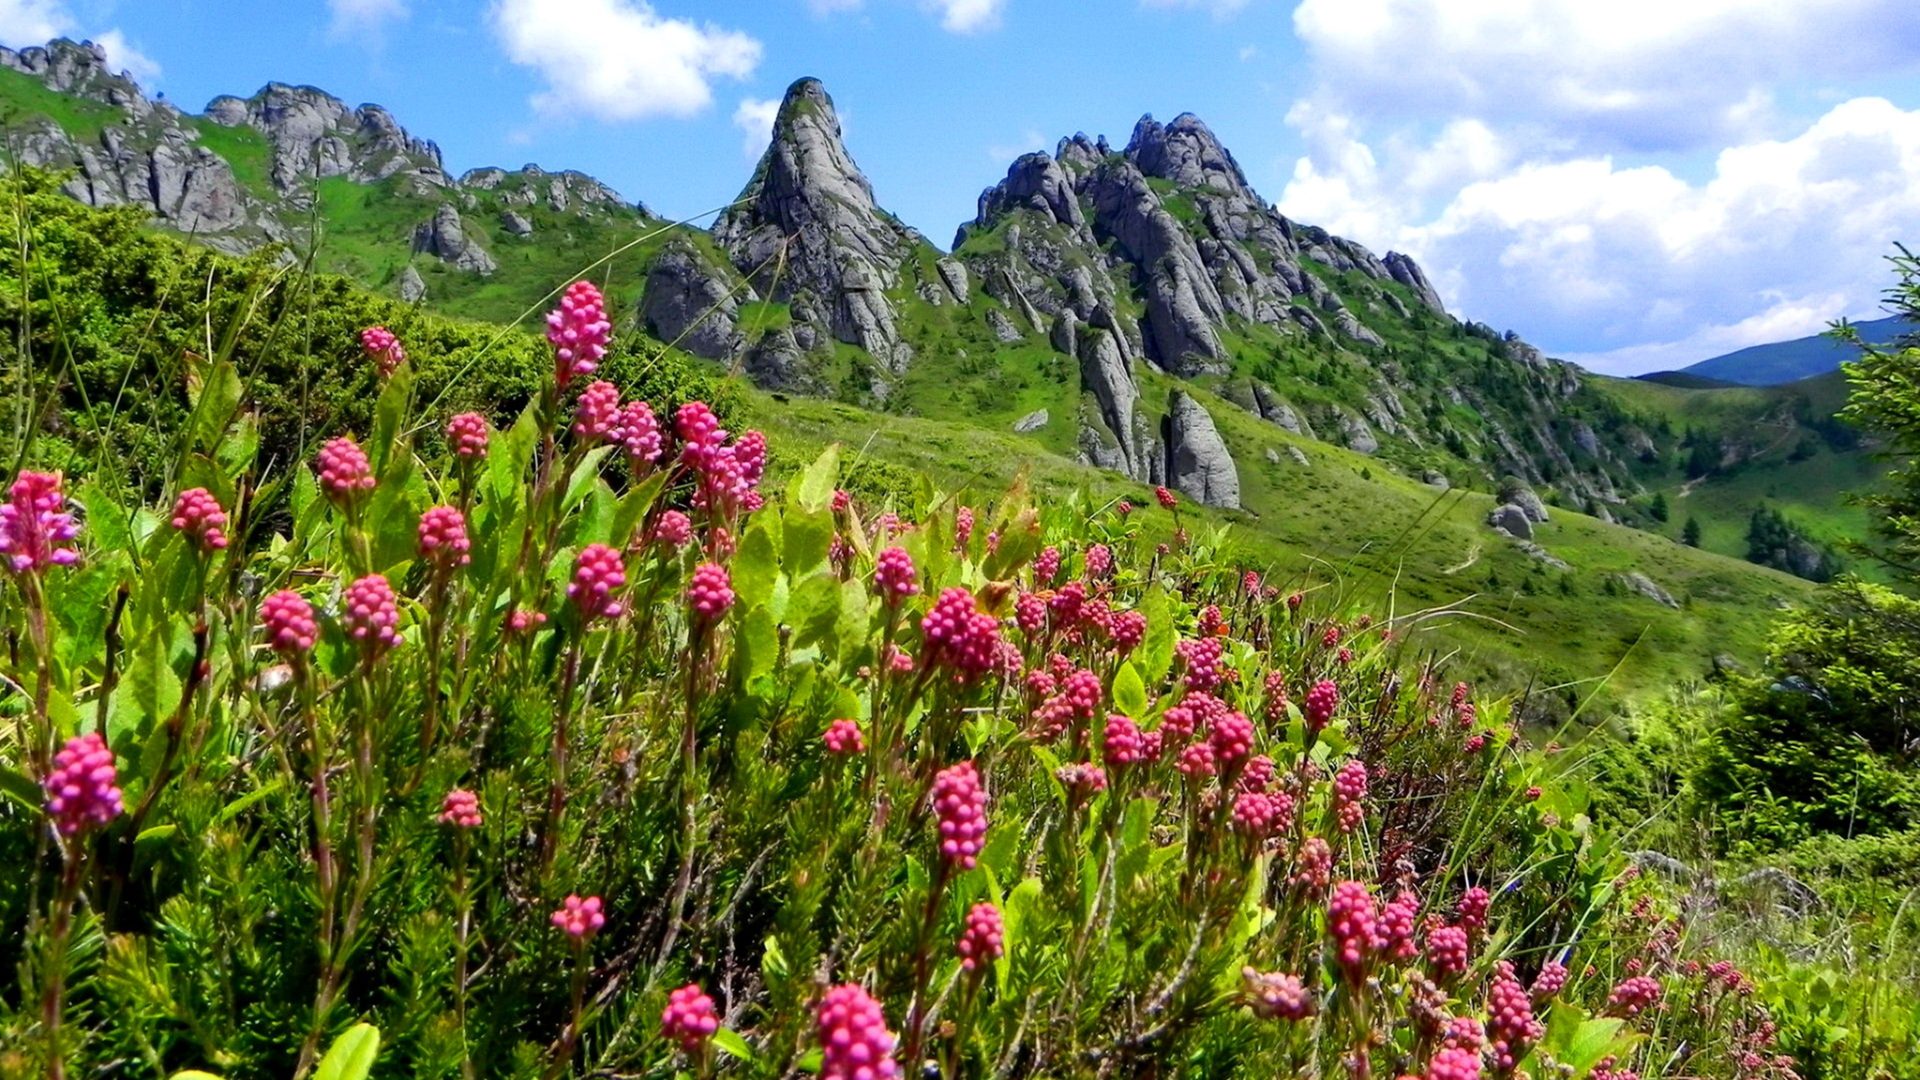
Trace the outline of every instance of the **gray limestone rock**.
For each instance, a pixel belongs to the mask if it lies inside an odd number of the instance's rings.
[[[526,237],[533,233],[534,227],[531,221],[523,214],[513,210],[506,210],[501,213],[501,226],[508,234],[518,237]]]
[[[664,342],[675,343],[690,353],[711,359],[730,358],[742,345],[737,327],[738,305],[721,270],[710,265],[696,245],[685,237],[675,236],[663,245],[648,273],[639,309],[640,321],[650,335]]]
[[[1170,393],[1168,414],[1164,422],[1167,484],[1206,505],[1225,508],[1238,508],[1240,504],[1240,484],[1235,463],[1207,410],[1184,391],[1176,389]]]
[[[1496,507],[1488,516],[1488,524],[1494,528],[1502,530],[1516,539],[1531,540],[1533,535],[1532,523],[1522,507],[1509,503]]]
[[[1047,425],[1050,420],[1050,415],[1047,409],[1040,409],[1025,415],[1015,422],[1012,427],[1013,432],[1024,434],[1039,430]]]
[[[441,203],[431,220],[415,228],[412,248],[414,252],[432,255],[456,269],[484,276],[491,275],[498,265],[479,243],[467,235],[460,214],[451,203]]]
[[[1421,269],[1410,257],[1398,252],[1389,251],[1382,261],[1391,278],[1412,292],[1417,300],[1435,313],[1445,314],[1444,305],[1438,293],[1432,286]]]
[[[1615,576],[1621,583],[1636,594],[1671,608],[1679,609],[1680,605],[1671,594],[1639,570]]]
[[[401,299],[408,303],[417,303],[427,298],[427,285],[416,267],[409,263],[402,271],[398,280],[397,290]]]

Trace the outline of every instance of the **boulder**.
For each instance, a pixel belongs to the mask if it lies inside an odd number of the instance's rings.
[[[1668,607],[1677,609],[1681,606],[1673,596],[1643,573],[1638,571],[1632,571],[1624,574],[1616,575],[1617,579],[1630,590],[1639,595]]]
[[[1012,427],[1013,432],[1024,434],[1036,431],[1044,427],[1049,423],[1050,415],[1047,409],[1040,409],[1025,415],[1015,422]]]
[[[1163,436],[1166,447],[1166,484],[1206,505],[1237,509],[1240,505],[1240,484],[1235,463],[1207,410],[1184,391],[1175,389],[1170,393],[1168,414],[1163,425]]]
[[[465,233],[461,216],[451,203],[441,203],[431,220],[418,226],[414,233],[412,251],[434,256],[456,269],[484,276],[492,274],[497,268],[495,261],[479,244]]]
[[[1514,538],[1522,540],[1531,540],[1533,536],[1531,520],[1522,508],[1517,505],[1509,503],[1496,507],[1489,515],[1487,521],[1490,526],[1503,531]]]
[[[400,298],[407,303],[417,303],[427,298],[427,286],[418,269],[409,263],[402,271],[398,280],[397,288]]]
[[[710,264],[692,241],[676,234],[663,245],[648,272],[640,304],[639,319],[649,334],[661,341],[675,344],[695,355],[711,359],[730,358],[742,344],[737,328],[738,305],[722,273]]]

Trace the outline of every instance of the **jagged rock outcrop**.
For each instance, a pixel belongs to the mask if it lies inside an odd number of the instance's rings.
[[[1050,336],[1055,348],[1078,359],[1082,390],[1092,397],[1096,416],[1083,418],[1081,438],[1082,460],[1126,474],[1143,482],[1157,482],[1165,467],[1157,459],[1153,438],[1137,408],[1140,394],[1129,365],[1122,352],[1116,335],[1104,328],[1078,325],[1071,312],[1062,313]]]
[[[899,334],[888,291],[901,283],[904,266],[923,244],[918,236],[876,206],[870,184],[848,155],[832,100],[818,80],[802,79],[787,89],[769,146],[739,201],[716,221],[712,232],[737,269],[771,300],[793,300],[806,294],[810,302],[794,304],[794,314],[820,320],[819,330],[831,338],[865,349],[887,373],[903,372],[913,352]]]
[[[298,201],[307,184],[338,175],[369,184],[403,173],[426,189],[445,188],[450,184],[436,144],[408,134],[383,107],[368,104],[350,110],[341,100],[313,87],[271,83],[250,97],[221,96],[208,103],[206,118],[228,127],[248,126],[265,136],[272,151],[268,178],[277,191]]]
[[[533,223],[522,213],[512,210],[502,212],[501,219],[501,227],[510,235],[518,237],[524,237],[532,235],[534,228]]]
[[[1050,414],[1045,408],[1028,413],[1012,424],[1012,430],[1016,433],[1025,434],[1033,432],[1045,427],[1050,422]]]
[[[641,322],[649,334],[664,342],[673,343],[698,356],[714,359],[730,358],[743,344],[737,328],[738,303],[720,271],[709,263],[697,246],[684,236],[674,236],[664,244],[648,272],[639,310]]]
[[[1166,451],[1165,481],[1167,485],[1209,506],[1238,509],[1240,505],[1240,484],[1236,464],[1207,410],[1183,390],[1170,392],[1168,412],[1163,428]]]
[[[1389,251],[1382,261],[1384,266],[1394,281],[1398,282],[1414,294],[1415,298],[1436,314],[1446,314],[1442,300],[1421,269],[1410,257],[1401,253]]]
[[[1353,413],[1340,409],[1336,416],[1343,444],[1354,451],[1364,454],[1375,454],[1379,449],[1379,442],[1373,430],[1363,418]]]
[[[413,251],[434,256],[456,269],[484,276],[492,274],[497,268],[494,259],[476,240],[469,236],[459,213],[450,203],[442,203],[432,218],[416,227],[413,240]]]

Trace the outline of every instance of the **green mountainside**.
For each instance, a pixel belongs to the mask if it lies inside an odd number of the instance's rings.
[[[1245,560],[1309,587],[1375,592],[1433,642],[1516,684],[1534,681],[1562,700],[1599,684],[1631,692],[1705,672],[1719,654],[1751,657],[1775,608],[1807,598],[1807,582],[1744,561],[1747,519],[1766,506],[1825,544],[1861,535],[1865,518],[1839,496],[1879,474],[1854,435],[1832,419],[1845,389],[1837,376],[1787,387],[1694,389],[1596,376],[1547,357],[1517,336],[1453,317],[1410,257],[1384,256],[1277,213],[1198,118],[1142,119],[1124,149],[1078,134],[1015,162],[946,252],[886,212],[844,148],[831,97],[812,79],[789,90],[766,154],[737,200],[708,231],[670,224],[581,173],[490,169],[447,175],[437,150],[373,105],[352,109],[317,89],[275,85],[188,116],[105,69],[98,49],[59,41],[44,49],[0,50],[0,115],[14,161],[55,171],[67,196],[252,261],[179,261],[260,282],[276,261],[306,261],[385,297],[328,284],[329,304],[485,364],[490,375],[452,388],[499,413],[519,406],[526,379],[497,365],[538,351],[483,324],[525,320],[576,274],[602,282],[630,348],[683,365],[691,355],[737,373],[741,417],[798,446],[842,439],[871,460],[994,491],[1023,469],[1048,488],[1149,504],[1152,484],[1184,492],[1187,527],[1229,524]],[[170,304],[166,272],[94,308],[106,344],[65,396],[111,400],[145,378],[160,395],[178,395],[173,362],[135,330]],[[351,387],[329,386],[330,406],[297,401],[301,452],[331,424],[354,422]],[[70,228],[102,231],[104,247],[62,247],[59,258],[84,263],[135,241],[75,209]],[[307,323],[300,347],[336,366],[354,346]],[[1698,519],[1700,546],[1681,543],[1688,518]],[[242,349],[284,348],[269,334]]]
[[[1837,370],[1842,362],[1858,358],[1859,350],[1855,347],[1822,334],[1785,341],[1751,346],[1689,365],[1679,373],[1656,373],[1652,376],[1682,374],[1742,385],[1765,386],[1786,384]],[[1863,341],[1876,345],[1887,345],[1916,330],[1914,325],[1898,316],[1854,323]]]

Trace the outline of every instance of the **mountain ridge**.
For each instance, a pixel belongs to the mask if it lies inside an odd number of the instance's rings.
[[[1015,431],[1054,452],[1232,509],[1260,466],[1221,434],[1233,409],[1274,431],[1341,445],[1419,481],[1492,489],[1508,476],[1605,520],[1634,516],[1630,501],[1665,481],[1681,437],[1632,396],[1493,327],[1453,317],[1413,258],[1366,247],[1282,215],[1253,189],[1232,154],[1197,115],[1139,119],[1123,149],[1079,132],[1012,162],[944,252],[887,211],[844,144],[833,100],[818,79],[800,78],[786,92],[765,152],[734,203],[707,231],[668,224],[585,173],[481,167],[450,177],[435,143],[410,133],[380,105],[349,106],[321,89],[272,82],[250,96],[218,95],[198,117],[148,99],[93,46],[61,42],[0,54],[0,99],[17,103],[7,122],[23,162],[71,171],[67,194],[96,206],[130,202],[152,211],[157,223],[231,251],[313,246],[320,263],[408,301],[504,322],[538,306],[555,282],[592,263],[617,309],[661,342],[736,368],[762,387]]]
[[[1679,370],[1683,374],[1718,380],[1730,384],[1754,386],[1782,385],[1813,377],[1836,369],[1845,361],[1857,358],[1858,349],[1823,333],[1799,338],[1750,346],[1695,363]],[[1920,328],[1896,316],[1861,321],[1852,324],[1864,341],[1876,345],[1890,344],[1902,335],[1920,332]],[[1673,374],[1668,372],[1655,372],[1641,378]]]

